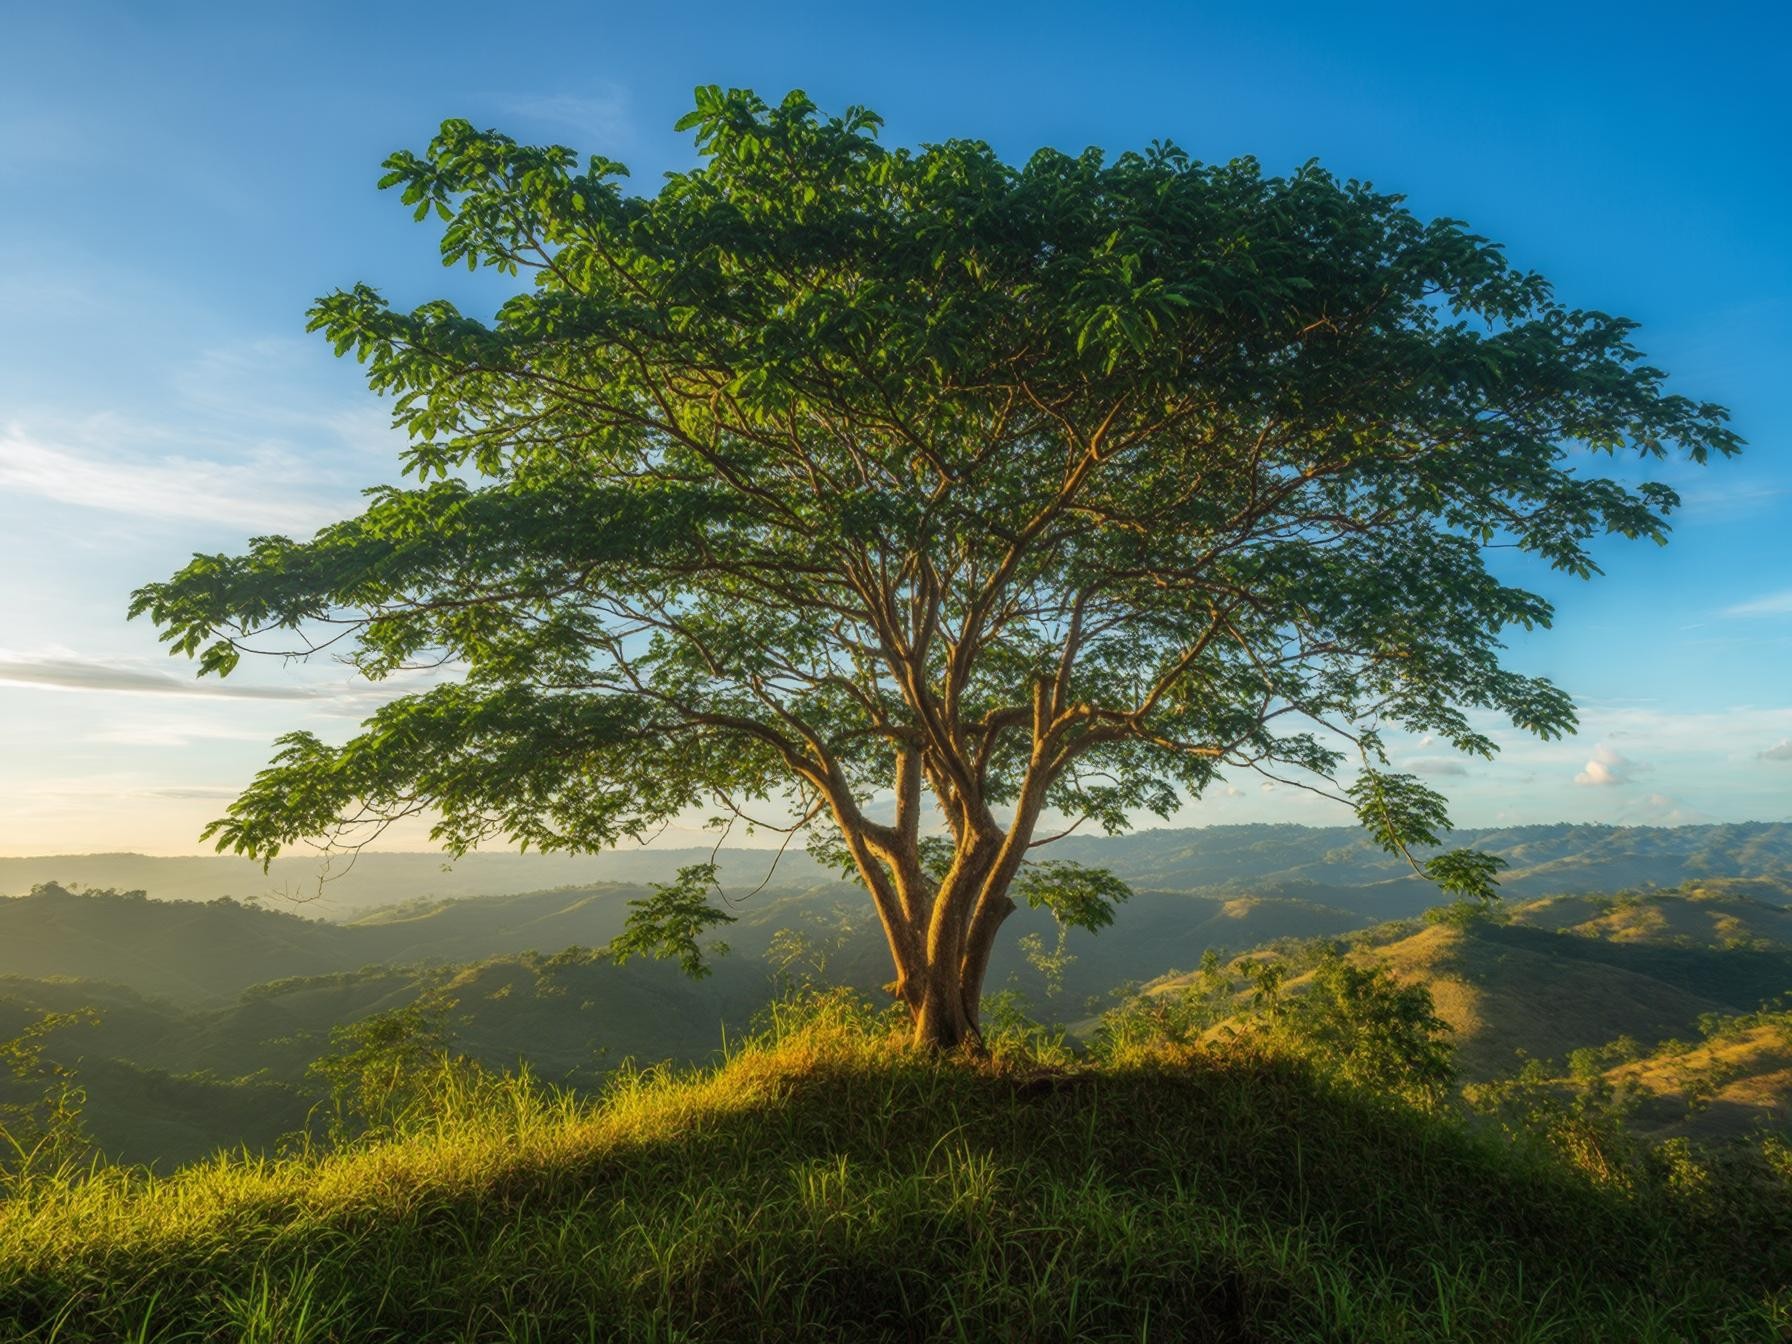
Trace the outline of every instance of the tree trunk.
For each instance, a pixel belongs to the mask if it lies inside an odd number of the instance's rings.
[[[968,934],[960,974],[960,993],[964,1011],[974,1031],[978,1027],[981,996],[988,965],[1000,927],[1017,907],[1005,892],[993,898],[989,905],[973,919]]]
[[[914,1044],[919,1048],[942,1052],[954,1051],[968,1044],[980,1044],[980,1039],[967,1012],[958,967],[929,965],[926,969],[921,1003],[914,1016]]]
[[[923,963],[918,969],[920,996],[914,1014],[916,1046],[934,1050],[953,1050],[968,1044],[979,1045],[974,1000],[967,1001],[964,976],[967,940],[977,900],[997,856],[993,843],[974,841],[960,849],[934,895],[921,953]]]

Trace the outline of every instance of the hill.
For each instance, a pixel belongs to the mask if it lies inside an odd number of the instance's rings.
[[[1247,958],[1281,957],[1293,992],[1301,991],[1328,947],[1347,947],[1351,963],[1383,966],[1401,983],[1424,985],[1451,1034],[1459,1069],[1470,1084],[1513,1078],[1527,1068],[1538,1083],[1579,1094],[1596,1075],[1631,1108],[1630,1127],[1660,1137],[1684,1134],[1731,1136],[1792,1120],[1792,1016],[1769,1010],[1792,993],[1792,910],[1784,907],[1784,881],[1755,879],[1691,881],[1679,890],[1548,897],[1468,918],[1393,922],[1354,933],[1342,944],[1323,938],[1257,950],[1228,964],[1229,999],[1213,1004],[1214,981],[1196,972],[1167,976],[1145,987],[1145,999],[1167,1004],[1185,1000],[1210,1024],[1252,998],[1240,972]],[[1078,1035],[1092,1039],[1102,1023],[1090,1018],[1077,1024]]]
[[[96,1006],[100,1023],[63,1029],[46,1044],[49,1058],[76,1071],[87,1093],[89,1126],[111,1156],[165,1166],[244,1144],[259,1152],[302,1125],[322,1094],[308,1066],[330,1049],[332,1029],[424,1001],[448,1005],[447,1026],[463,1050],[493,1068],[528,1062],[541,1078],[588,1090],[622,1059],[704,1062],[771,1000],[783,971],[875,995],[889,974],[881,937],[850,885],[764,891],[740,904],[712,978],[694,984],[669,965],[636,962],[619,968],[589,954],[616,934],[639,887],[615,885],[394,904],[342,924],[224,901],[197,903],[50,888],[0,903],[0,1041],[42,1012]],[[1643,1045],[1697,1037],[1701,1018],[1745,1013],[1792,986],[1792,887],[1782,878],[1705,878],[1678,892],[1559,896],[1502,908],[1503,924],[1379,926],[1357,937],[1408,979],[1430,984],[1473,1080],[1516,1068],[1520,1052],[1551,1060],[1628,1035]],[[1364,913],[1295,898],[1141,889],[1101,935],[1071,931],[1061,944],[1045,911],[1020,911],[992,967],[990,989],[1019,993],[1034,1016],[1075,1021],[1128,981],[1173,990],[1208,949],[1239,949],[1351,934],[1369,922]],[[1781,1102],[1774,1070],[1764,1066],[1768,1111]],[[1709,1108],[1707,1128],[1731,1109]]]
[[[1736,1139],[1765,1129],[1792,1133],[1792,1013],[1742,1015],[1707,1022],[1703,1038],[1695,1042],[1669,1041],[1645,1056],[1612,1065],[1601,1074],[1604,1084],[1631,1109],[1625,1119],[1633,1130],[1659,1139],[1686,1135]]]
[[[605,945],[621,930],[630,900],[646,894],[642,886],[606,885],[389,906],[343,925],[221,899],[213,902],[152,901],[135,894],[72,891],[48,884],[23,897],[0,900],[0,976],[63,977],[108,982],[188,1003],[226,1001],[252,986],[285,978],[325,976],[370,965],[461,964],[498,956]],[[1135,894],[1121,920],[1098,936],[1071,930],[1062,994],[1072,1001],[1197,962],[1207,946],[1247,947],[1277,937],[1341,932],[1362,925],[1362,915],[1306,901],[1145,890]],[[834,979],[870,991],[889,979],[887,952],[863,894],[847,884],[763,891],[733,907],[738,921],[725,931],[733,956],[717,960],[718,968],[759,962],[753,975],[764,980],[780,930],[795,931],[830,959]],[[1054,940],[1057,932],[1047,911],[1019,911],[992,969],[991,981],[1039,994],[1044,985],[1018,946],[1027,934]]]
[[[444,1004],[456,1046],[493,1068],[527,1064],[548,1081],[590,1088],[621,1060],[700,1062],[743,1031],[777,991],[779,970],[796,943],[772,941],[780,929],[806,931],[809,943],[790,969],[875,994],[889,975],[883,940],[846,889],[763,893],[727,933],[734,950],[694,983],[671,964],[635,961],[619,967],[589,952],[618,931],[632,888],[550,892],[394,907],[346,927],[219,902],[200,904],[47,889],[25,900],[0,903],[0,934],[12,915],[30,936],[0,941],[0,1041],[43,1013],[96,1008],[98,1023],[66,1027],[47,1042],[48,1057],[76,1071],[87,1093],[89,1126],[113,1158],[170,1165],[244,1143],[259,1151],[302,1124],[321,1094],[307,1067],[329,1049],[332,1029],[424,1000]],[[1136,896],[1130,922],[1097,938],[1075,934],[1058,988],[1012,943],[994,965],[994,985],[1022,992],[1042,1011],[1073,1004],[1138,975],[1195,963],[1208,945],[1246,946],[1295,932],[1342,932],[1361,922],[1354,915],[1297,902],[1146,892]],[[1025,911],[1018,930],[1049,942],[1055,931],[1044,912]],[[202,955],[213,924],[228,935],[229,959]],[[36,977],[7,972],[35,965],[50,973]],[[128,930],[86,941],[86,931]]]
[[[679,867],[713,857],[706,848],[613,850],[594,856],[476,853],[452,863],[438,853],[369,852],[328,866],[315,857],[282,856],[266,874],[252,861],[233,857],[114,854],[0,857],[0,893],[22,893],[45,881],[99,888],[148,890],[155,898],[208,901],[227,896],[339,919],[395,903],[670,880]],[[1142,830],[1114,838],[1073,836],[1053,846],[1053,856],[1108,867],[1137,888],[1298,897],[1384,919],[1414,914],[1435,901],[1435,893],[1357,828],[1254,824]],[[1761,822],[1667,827],[1558,824],[1459,830],[1447,841],[1496,853],[1511,865],[1502,878],[1509,897],[1525,898],[1567,891],[1676,886],[1689,878],[1783,876],[1792,870],[1792,822]],[[765,849],[726,848],[718,853],[723,884],[738,893],[765,882],[773,855]],[[772,885],[801,890],[835,878],[803,852],[789,852],[778,861]]]
[[[1288,1057],[1211,1049],[1168,1052],[1062,1072],[1018,1064],[981,1068],[909,1054],[848,1009],[829,1006],[703,1074],[621,1079],[594,1104],[544,1096],[512,1080],[445,1094],[429,1121],[392,1140],[272,1162],[221,1160],[158,1179],[104,1169],[85,1181],[38,1177],[0,1200],[0,1340],[375,1339],[1316,1340],[1762,1339],[1785,1320],[1792,1206],[1770,1186],[1730,1186],[1721,1167],[1680,1166],[1704,1185],[1637,1174],[1629,1186],[1504,1146],[1451,1118],[1359,1093]]]

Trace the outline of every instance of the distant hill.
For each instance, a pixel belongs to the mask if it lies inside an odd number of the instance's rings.
[[[257,862],[230,856],[149,856],[125,853],[0,858],[0,893],[21,894],[44,881],[84,887],[147,891],[154,899],[208,902],[225,896],[313,917],[347,918],[373,908],[417,900],[439,900],[505,894],[563,886],[669,880],[680,866],[708,860],[709,849],[614,850],[594,857],[556,854],[476,853],[454,862],[437,852],[364,852],[351,863],[340,857],[331,865],[300,853],[275,860],[265,875]],[[733,849],[722,854],[723,881],[749,888],[758,885],[771,866],[773,851]],[[811,883],[826,876],[806,853],[787,853],[778,864],[778,881],[783,885]]]
[[[1674,1042],[1637,1060],[1614,1065],[1605,1071],[1606,1080],[1615,1087],[1633,1083],[1641,1094],[1631,1122],[1633,1128],[1656,1137],[1695,1136],[1735,1138],[1763,1128],[1792,1130],[1792,1021],[1782,1016],[1778,1021],[1754,1022],[1745,1017],[1721,1023],[1704,1039],[1688,1043]]]
[[[1437,904],[1436,890],[1414,876],[1403,861],[1384,852],[1359,828],[1315,828],[1289,824],[1150,830],[1113,838],[1071,837],[1053,848],[1054,856],[1109,867],[1134,885],[1206,890],[1229,888],[1257,895],[1296,895],[1392,919]],[[1792,875],[1792,825],[1781,821],[1672,827],[1558,824],[1460,830],[1447,837],[1450,847],[1470,847],[1503,857],[1510,866],[1500,874],[1501,890],[1508,900],[1575,891],[1608,891],[1644,887],[1672,888],[1689,879]]]
[[[606,885],[389,906],[345,925],[219,900],[210,902],[153,901],[132,895],[74,892],[53,885],[0,903],[0,975],[74,978],[117,983],[147,994],[187,1001],[220,1000],[267,981],[352,970],[372,964],[462,964],[498,955],[603,946],[617,934],[642,886]],[[1368,922],[1358,913],[1294,899],[1231,897],[1149,890],[1136,893],[1115,925],[1096,936],[1072,931],[1062,993],[1074,1001],[1197,963],[1208,946],[1247,947],[1280,937],[1342,932]],[[764,981],[773,936],[783,928],[829,943],[828,976],[870,991],[889,979],[888,953],[863,895],[849,884],[827,883],[800,890],[768,890],[736,905],[737,922],[724,931],[733,952],[718,965],[755,964],[755,981]],[[991,972],[991,986],[1041,992],[1043,984],[1020,951],[1019,939],[1030,933],[1053,942],[1057,934],[1048,913],[1027,909],[1017,913]]]
[[[148,891],[154,898],[209,901],[224,895],[337,919],[400,902],[518,893],[554,887],[669,880],[680,866],[709,860],[709,848],[615,850],[596,856],[477,853],[453,863],[434,853],[364,853],[351,865],[339,859],[328,882],[318,884],[325,870],[315,857],[289,856],[276,860],[266,875],[251,861],[229,857],[156,857],[122,854],[0,858],[0,893],[20,894],[41,882]],[[1147,829],[1116,838],[1072,836],[1052,847],[1053,856],[1109,867],[1136,887],[1301,898],[1386,919],[1413,913],[1435,902],[1435,893],[1398,860],[1382,852],[1359,828],[1258,825]],[[1449,840],[1506,857],[1505,890],[1514,899],[1570,891],[1673,886],[1692,878],[1770,876],[1792,872],[1792,822],[1760,822],[1664,828],[1559,824],[1461,830]],[[771,850],[728,848],[718,854],[724,885],[741,893],[760,885],[772,866]],[[838,879],[799,850],[778,859],[773,885],[798,889]]]
[[[1629,1036],[1648,1046],[1678,1036],[1696,1036],[1701,1015],[1746,1013],[1792,988],[1792,941],[1758,948],[1605,937],[1594,931],[1550,931],[1516,922],[1508,925],[1477,923],[1461,929],[1438,925],[1372,951],[1401,977],[1429,984],[1440,1014],[1454,1029],[1462,1064],[1469,1076],[1486,1077],[1515,1067],[1519,1053],[1557,1060],[1575,1049]],[[1674,918],[1675,897],[1656,897],[1649,904],[1668,907],[1663,922]]]
[[[696,984],[663,963],[616,966],[569,949],[597,949],[614,937],[643,885],[618,883],[383,903],[345,922],[227,900],[160,900],[46,887],[0,904],[0,1039],[39,1011],[97,1005],[103,1022],[58,1036],[52,1056],[79,1067],[95,1128],[110,1152],[175,1161],[241,1142],[260,1147],[300,1124],[318,1089],[305,1068],[328,1047],[330,1028],[437,993],[453,999],[460,1047],[497,1066],[527,1061],[541,1076],[587,1086],[621,1059],[701,1061],[743,1030],[775,991],[784,929],[808,942],[789,970],[875,994],[889,977],[887,953],[861,894],[850,884],[822,879],[733,899],[737,921],[722,931],[733,950]],[[1038,1017],[1087,1024],[1092,1004],[1131,982],[1171,986],[1211,948],[1232,952],[1353,933],[1406,977],[1426,980],[1454,1027],[1471,1078],[1509,1070],[1519,1049],[1546,1059],[1629,1035],[1650,1050],[1675,1039],[1696,1040],[1701,1017],[1745,1013],[1792,985],[1792,868],[1780,862],[1785,826],[1657,828],[1557,827],[1484,834],[1485,844],[1512,857],[1506,891],[1557,880],[1565,894],[1506,904],[1499,922],[1429,926],[1385,924],[1439,902],[1435,888],[1407,879],[1351,832],[1292,827],[1217,828],[1074,843],[1075,856],[1125,871],[1137,889],[1114,925],[1095,936],[1072,930],[1051,980],[1025,947],[1055,949],[1058,932],[1045,911],[1018,911],[997,951],[987,988],[1019,991]],[[1644,871],[1665,878],[1698,870],[1684,888],[1606,892],[1605,878]],[[1223,879],[1197,890],[1149,884],[1198,872]]]

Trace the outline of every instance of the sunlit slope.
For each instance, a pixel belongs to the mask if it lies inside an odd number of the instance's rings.
[[[1720,948],[1758,944],[1792,945],[1792,879],[1756,879],[1692,881],[1674,893],[1642,893],[1629,897],[1565,896],[1527,903],[1512,912],[1514,924],[1563,931],[1608,941],[1691,945]]]
[[[1676,1202],[1648,1208],[1555,1166],[1522,1160],[1453,1123],[1334,1088],[1289,1061],[1210,1049],[1061,1074],[1005,1073],[913,1057],[851,1022],[823,1017],[702,1077],[628,1083],[595,1107],[545,1103],[510,1088],[448,1102],[439,1124],[396,1142],[323,1159],[198,1167],[152,1183],[106,1175],[85,1185],[44,1182],[0,1203],[0,1340],[340,1339],[1439,1340],[1766,1338],[1775,1326],[1790,1248]]]
[[[1752,953],[1708,949],[1642,948],[1569,933],[1553,934],[1517,926],[1475,926],[1459,929],[1439,925],[1374,950],[1400,979],[1424,982],[1432,991],[1438,1013],[1453,1027],[1462,1068],[1470,1077],[1484,1077],[1516,1067],[1520,1054],[1556,1059],[1581,1046],[1600,1044],[1628,1034],[1646,1044],[1693,1031],[1702,1013],[1734,1013],[1754,1007],[1792,981],[1792,952]]]
[[[1764,1128],[1792,1132],[1792,1023],[1778,1022],[1766,1024],[1739,1024],[1701,1041],[1668,1045],[1635,1062],[1618,1065],[1606,1071],[1606,1079],[1616,1087],[1633,1083],[1640,1093],[1629,1123],[1638,1131],[1662,1138],[1683,1135],[1734,1139]]]
[[[1676,1038],[1697,1039],[1701,1017],[1747,1013],[1792,991],[1792,912],[1725,887],[1693,882],[1682,891],[1546,898],[1501,911],[1501,920],[1392,924],[1358,935],[1353,958],[1383,962],[1400,980],[1427,984],[1440,1015],[1451,1025],[1465,1076],[1480,1079],[1511,1071],[1524,1056],[1560,1060],[1570,1051],[1630,1036],[1646,1049]],[[1147,988],[1154,994],[1174,994],[1194,980],[1193,975],[1163,977]],[[1777,893],[1780,883],[1756,883],[1749,889]]]

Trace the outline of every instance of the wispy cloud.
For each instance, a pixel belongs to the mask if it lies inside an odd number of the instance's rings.
[[[267,742],[272,734],[266,726],[250,727],[221,721],[214,707],[207,707],[205,720],[201,721],[184,715],[171,720],[156,715],[114,724],[86,733],[81,740],[93,744],[139,748],[187,747],[202,743]]]
[[[578,147],[589,152],[601,152],[629,136],[633,126],[626,91],[613,84],[586,94],[546,94],[506,99],[500,105],[506,114],[569,128],[580,133],[589,143]]]
[[[1792,738],[1786,738],[1759,753],[1759,758],[1766,761],[1783,762],[1792,762]]]
[[[303,479],[302,463],[290,452],[269,446],[253,449],[230,462],[174,454],[155,456],[106,454],[83,445],[46,442],[15,424],[0,430],[0,490],[138,518],[223,524],[249,531],[309,532],[342,515],[344,509],[321,504],[295,489],[294,481]]]
[[[321,698],[321,692],[309,688],[260,686],[180,677],[119,663],[71,658],[18,658],[0,655],[0,682],[73,691],[216,697],[271,700],[311,700]]]
[[[1751,617],[1792,614],[1792,587],[1725,608],[1722,614],[1729,617]]]
[[[232,800],[239,796],[241,789],[224,786],[177,786],[149,789],[140,791],[141,796],[150,798],[184,800]]]
[[[1460,761],[1445,757],[1423,757],[1411,759],[1405,763],[1407,768],[1421,775],[1444,777],[1462,777],[1468,774],[1466,766]]]
[[[1624,809],[1618,817],[1624,823],[1660,826],[1676,826],[1708,823],[1717,819],[1711,815],[1687,804],[1677,797],[1657,792],[1646,795]]]

